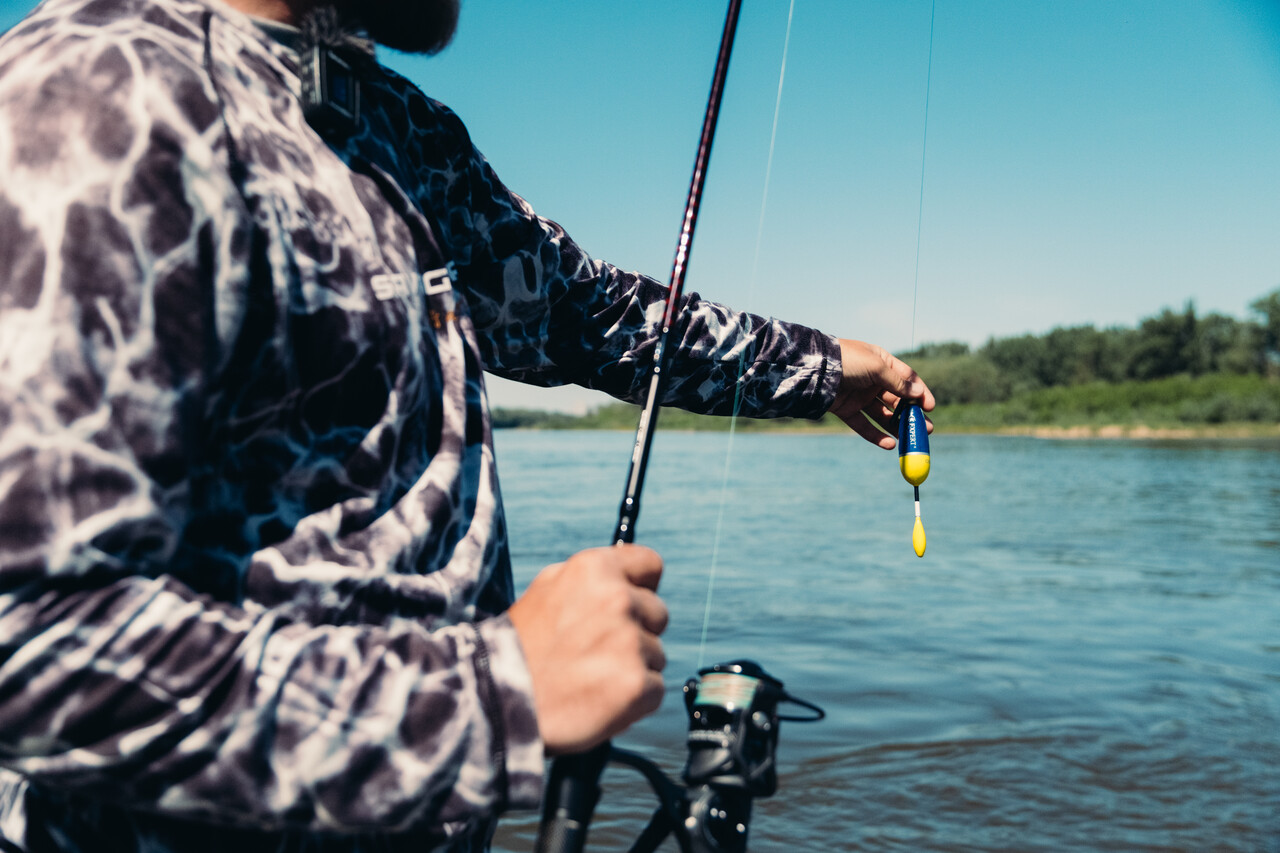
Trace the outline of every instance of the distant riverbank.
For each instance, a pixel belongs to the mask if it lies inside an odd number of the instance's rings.
[[[1171,377],[1143,382],[1093,383],[1028,391],[997,403],[940,405],[931,416],[938,428],[949,433],[1011,435],[1069,439],[1280,439],[1280,381],[1260,376]],[[493,421],[496,428],[533,429],[635,430],[640,407],[618,402],[581,415],[520,409],[494,409]],[[848,428],[829,415],[821,420],[780,419],[776,420],[738,419],[734,428],[742,432],[841,432]],[[680,431],[722,431],[730,429],[732,419],[664,409],[659,422],[662,429]]]
[[[1019,436],[1049,439],[1120,439],[1143,440],[1198,440],[1209,439],[1242,440],[1273,439],[1280,443],[1280,425],[1242,424],[1203,425],[1192,427],[1153,427],[1142,424],[1060,427],[1045,426],[1035,427],[1005,427],[993,432],[981,430],[957,430],[962,433]]]

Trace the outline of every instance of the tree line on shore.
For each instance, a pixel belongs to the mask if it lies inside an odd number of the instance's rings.
[[[928,379],[940,405],[933,415],[935,422],[953,428],[976,430],[1045,425],[1060,426],[1141,424],[1151,426],[1250,424],[1273,427],[1280,422],[1280,292],[1279,288],[1251,303],[1251,316],[1243,320],[1216,313],[1200,316],[1190,302],[1180,312],[1169,308],[1140,321],[1136,327],[1097,328],[1091,325],[1055,328],[1046,334],[993,338],[975,349],[962,342],[930,343],[900,355]],[[625,404],[605,406],[583,416],[500,408],[494,411],[494,427],[634,429],[636,407]],[[665,426],[682,429],[723,429],[729,420],[671,411],[662,415]],[[739,422],[738,429],[805,429],[835,427],[830,418],[823,422]]]
[[[1243,320],[1215,313],[1199,317],[1192,303],[1179,312],[1169,309],[1140,321],[1135,328],[1114,327],[1099,329],[1091,325],[1056,328],[1046,334],[993,338],[976,350],[957,342],[928,344],[901,356],[926,375],[941,404],[998,402],[1032,390],[1097,382],[1114,383],[1156,380],[1179,376],[1232,375],[1280,375],[1280,289],[1250,304],[1257,317]]]
[[[1280,421],[1280,289],[1251,302],[1251,316],[1243,320],[1216,313],[1200,316],[1190,302],[1180,312],[1167,308],[1132,327],[1097,328],[1091,325],[1056,328],[1046,334],[993,338],[976,350],[963,343],[928,344],[902,356],[926,376],[952,426],[981,428],[1047,424],[1076,425],[1112,423],[1160,425],[1245,423],[1274,424]]]

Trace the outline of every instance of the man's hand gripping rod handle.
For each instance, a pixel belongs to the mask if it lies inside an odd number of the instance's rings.
[[[662,327],[654,352],[648,395],[639,420],[627,482],[614,535],[614,544],[633,543],[640,506],[640,498],[665,381],[668,342],[684,287],[684,281],[738,20],[741,0],[730,0],[721,39],[670,280]],[[544,800],[542,821],[537,844],[537,853],[581,853],[585,846],[588,826],[600,794],[599,778],[609,758],[611,744],[607,741],[585,753],[559,757],[553,762]]]

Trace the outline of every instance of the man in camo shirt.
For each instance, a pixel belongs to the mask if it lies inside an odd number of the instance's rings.
[[[666,288],[593,259],[500,183],[453,114],[371,60],[362,70],[360,122],[351,133],[320,135],[304,119],[291,25],[306,4],[276,0],[48,0],[0,40],[0,848],[31,851],[483,850],[500,812],[539,804],[544,755],[589,748],[654,709],[662,696],[660,558],[640,546],[585,551],[547,569],[515,599],[481,370],[537,384],[579,383],[631,400],[642,396]],[[885,422],[899,394],[933,400],[911,369],[878,348],[726,309],[688,297],[665,403],[724,414],[740,389],[745,415],[811,417],[832,409],[871,442],[892,447],[858,412]],[[448,2],[369,0],[357,6],[370,35],[387,45],[431,52],[448,43],[458,10]]]

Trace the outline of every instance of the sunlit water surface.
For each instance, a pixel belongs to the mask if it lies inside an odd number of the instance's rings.
[[[835,435],[743,435],[705,434],[661,433],[649,472],[637,540],[658,549],[667,562],[661,591],[673,614],[666,643],[668,696],[661,711],[617,740],[679,774],[686,725],[678,688],[696,670],[712,556],[717,565],[703,665],[746,656],[760,662],[792,692],[826,707],[828,719],[816,725],[782,725],[779,793],[756,804],[750,844],[752,851],[1280,851],[1280,445],[1194,442],[1151,443],[933,436],[933,471],[921,491],[929,552],[920,560],[911,552],[912,496],[893,455]],[[582,548],[609,542],[633,437],[623,433],[501,431],[496,438],[519,589],[542,567]],[[588,849],[626,851],[656,803],[633,771],[610,769]],[[532,851],[536,815],[509,816],[494,849]]]

